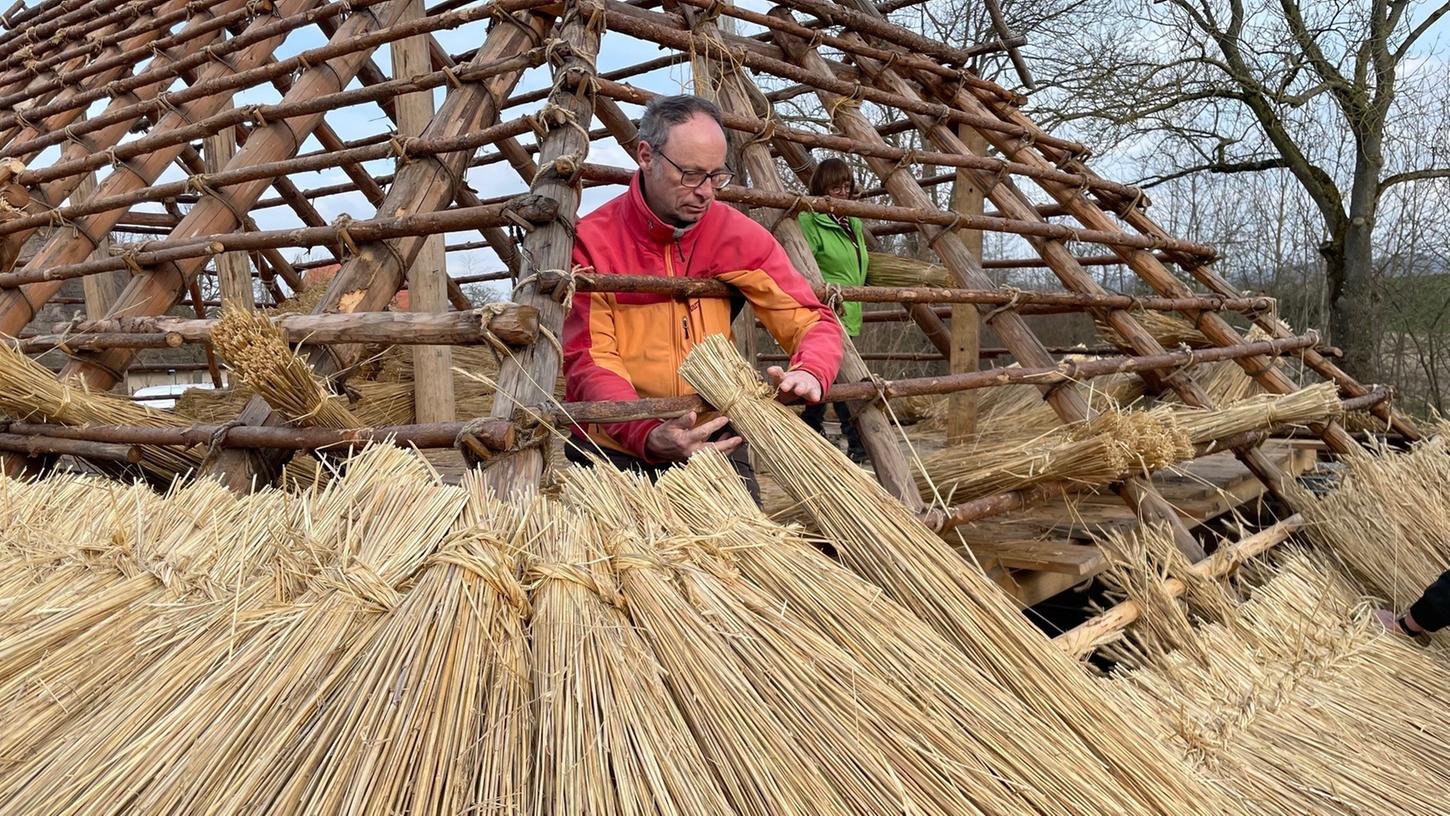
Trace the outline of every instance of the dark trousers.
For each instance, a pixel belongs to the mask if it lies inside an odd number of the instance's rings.
[[[597,449],[590,442],[581,440],[572,434],[565,444],[566,459],[573,463],[586,466],[597,465],[597,460],[589,455],[601,456],[621,471],[634,471],[647,476],[653,483],[668,469],[684,462],[653,464],[627,454],[608,449]],[[760,485],[749,459],[748,444],[743,442],[727,457],[758,507],[763,507]],[[736,435],[728,426],[710,439],[714,441]]]
[[[832,402],[832,406],[841,426],[843,436],[850,451],[862,451],[863,447],[858,432],[851,419],[849,407],[846,402]],[[824,425],[826,402],[808,405],[802,410],[801,417],[804,422],[818,433],[825,436]]]

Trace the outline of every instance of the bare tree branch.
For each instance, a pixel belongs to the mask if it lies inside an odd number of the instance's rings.
[[[1444,178],[1450,178],[1450,168],[1431,168],[1402,172],[1386,177],[1379,183],[1378,190],[1381,195],[1387,190],[1396,185],[1416,181]]]

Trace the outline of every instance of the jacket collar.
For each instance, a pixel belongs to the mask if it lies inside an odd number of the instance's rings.
[[[844,234],[845,231],[832,215],[826,212],[810,211],[809,214],[816,223],[821,226],[833,229]]]
[[[648,236],[651,241],[657,244],[666,245],[676,240],[677,232],[682,233],[679,237],[682,239],[697,228],[711,213],[715,205],[714,201],[699,222],[681,231],[659,218],[650,208],[643,196],[641,178],[641,171],[637,170],[632,177],[626,194],[629,202],[625,210],[631,232]]]

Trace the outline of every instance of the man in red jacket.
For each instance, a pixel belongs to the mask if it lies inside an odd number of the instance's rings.
[[[718,107],[694,95],[655,98],[646,109],[639,128],[638,169],[627,191],[579,221],[572,262],[600,273],[720,279],[740,292],[779,343],[792,354],[789,367],[767,369],[782,398],[818,403],[837,373],[842,351],[842,332],[833,311],[821,304],[769,231],[738,211],[715,202],[716,191],[730,183],[733,174],[725,166],[727,144]],[[733,301],[719,298],[682,298],[651,294],[577,293],[564,326],[564,368],[568,401],[623,401],[694,393],[677,371],[687,352],[707,335],[732,333]],[[753,491],[757,491],[740,438],[728,430],[725,416],[699,422],[693,413],[679,418],[576,426],[568,451],[571,461],[587,461],[584,451],[600,452],[617,464],[653,475],[709,445],[729,454]]]

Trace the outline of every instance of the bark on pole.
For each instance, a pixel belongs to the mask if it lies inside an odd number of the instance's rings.
[[[885,489],[911,509],[919,510],[922,505],[919,492],[911,475],[910,468],[892,427],[881,407],[873,401],[860,401],[851,403],[851,413],[874,468],[876,477]],[[766,210],[765,224],[774,223],[773,234],[785,249],[794,266],[815,286],[824,286],[824,280],[796,219],[787,212]],[[757,189],[784,193],[788,190],[780,178],[767,144],[759,140],[751,140],[741,145],[742,159]],[[722,108],[733,113],[754,114],[754,106],[748,88],[754,87],[748,77],[733,67],[722,71],[719,98]],[[871,381],[871,372],[856,350],[853,341],[842,333],[843,355],[836,381],[843,383]],[[696,32],[718,42],[718,34],[713,23],[702,22],[696,26]]]
[[[558,43],[553,49],[553,89],[539,117],[547,129],[540,142],[539,171],[530,187],[533,193],[555,199],[560,204],[555,222],[533,229],[523,240],[520,285],[514,300],[538,309],[541,326],[559,337],[568,304],[557,301],[553,292],[541,290],[538,272],[571,269],[573,230],[582,191],[578,172],[589,152],[588,130],[595,106],[595,61],[605,24],[605,11],[593,0],[574,0],[559,23]],[[552,343],[537,343],[506,359],[501,367],[491,417],[510,418],[516,407],[549,400],[561,369],[560,353]],[[495,459],[485,474],[485,482],[500,498],[536,490],[546,461],[543,448],[529,446]]]
[[[1188,554],[1202,551],[1176,512],[1148,482],[1134,478],[1122,482],[1119,491],[1128,506],[1149,519],[1160,520],[1169,526],[1179,549]],[[923,237],[936,252],[959,286],[990,288],[990,282],[956,232],[922,223],[919,227]],[[1052,358],[1019,314],[1012,310],[998,310],[985,318],[1025,368],[1051,366]],[[926,209],[932,202],[902,163],[893,164],[881,159],[867,159],[869,164],[896,201],[906,206]],[[827,91],[817,91],[822,103],[833,115],[833,123],[845,134],[860,141],[881,143],[881,138],[847,98]],[[1091,416],[1090,408],[1075,388],[1048,386],[1043,389],[1044,397],[1064,422],[1084,421]],[[776,40],[802,67],[820,77],[830,76],[829,66],[800,39],[777,33]],[[771,14],[790,19],[790,12],[777,8]]]
[[[448,346],[419,345],[412,350],[415,416],[419,423],[451,421],[455,413],[451,352]],[[409,309],[414,312],[442,312],[448,309],[446,261],[442,233],[424,239],[407,272]],[[398,95],[393,101],[397,130],[400,136],[413,137],[422,134],[434,112],[433,92],[427,91]],[[391,60],[394,78],[402,78],[431,70],[427,35],[418,35],[391,43]],[[402,20],[421,18],[424,11],[422,0],[400,0],[405,4]]]

